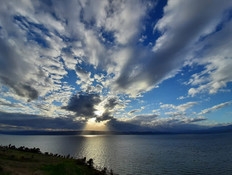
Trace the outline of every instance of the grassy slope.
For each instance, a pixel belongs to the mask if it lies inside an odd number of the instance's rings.
[[[81,160],[70,159],[58,157],[37,153],[33,153],[22,151],[6,148],[0,147],[0,174],[3,175],[77,175],[75,174],[82,175],[100,175],[104,173],[101,173],[101,172],[89,167],[85,164],[80,161]]]

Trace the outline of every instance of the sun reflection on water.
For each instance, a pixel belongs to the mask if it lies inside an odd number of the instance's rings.
[[[81,135],[81,136],[89,138],[94,137],[98,137],[100,135],[94,135],[88,134],[85,134]]]

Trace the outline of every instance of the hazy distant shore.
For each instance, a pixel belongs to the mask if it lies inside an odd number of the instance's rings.
[[[0,134],[19,135],[148,135],[167,134],[208,134],[221,133],[232,132],[232,125],[228,125],[228,126],[217,127],[207,128],[209,129],[196,130],[192,130],[172,131],[88,131],[90,130],[84,131],[77,131],[71,130],[73,131],[67,130],[53,130],[55,131],[47,130],[0,130]]]

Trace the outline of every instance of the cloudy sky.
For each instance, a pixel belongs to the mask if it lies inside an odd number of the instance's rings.
[[[67,1],[57,0],[1,0],[0,15],[0,129],[74,129],[78,130],[87,128],[92,129],[90,125],[103,126],[109,130],[149,130],[196,129],[204,127],[232,124],[232,1],[224,0],[174,0],[168,1],[162,0],[152,1],[136,0],[71,0]]]

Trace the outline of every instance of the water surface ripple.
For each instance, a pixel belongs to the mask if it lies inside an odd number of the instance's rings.
[[[183,174],[187,175],[194,174],[203,175],[207,174],[214,175],[225,175],[232,174],[232,133],[228,133],[224,134],[199,134],[169,135],[109,135],[87,136],[22,136],[0,135],[0,145],[6,145],[10,144],[18,146],[39,147],[44,152],[50,152],[65,155],[69,154],[74,157],[80,158],[82,157],[93,158],[95,166],[100,167],[106,167],[121,175],[178,175]]]

